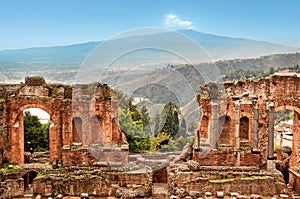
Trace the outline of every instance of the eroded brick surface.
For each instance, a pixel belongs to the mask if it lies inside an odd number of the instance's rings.
[[[119,148],[116,146],[123,146],[126,150],[126,140],[122,140],[122,134],[118,125],[117,108],[117,104],[111,100],[111,90],[107,85],[98,83],[87,85],[73,85],[47,84],[42,77],[26,77],[25,83],[0,85],[0,142],[1,162],[5,161],[16,164],[20,164],[24,162],[24,140],[23,111],[29,108],[38,108],[47,112],[50,116],[49,145],[50,155],[50,162],[59,159],[63,159],[63,164],[73,165],[71,159],[67,158],[76,153],[77,158],[81,159],[88,158],[85,150],[78,150],[78,146],[85,148],[89,154],[89,148],[93,148],[94,151],[102,147],[110,147]],[[118,161],[126,165],[128,164],[128,153],[120,153]],[[84,160],[76,163],[77,166],[81,163],[85,165],[91,163],[91,160]],[[106,153],[107,160],[101,160],[110,162],[112,154]],[[96,151],[95,154],[100,153]]]

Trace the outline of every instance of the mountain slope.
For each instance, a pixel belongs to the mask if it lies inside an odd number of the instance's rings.
[[[78,44],[66,46],[46,47],[30,48],[26,49],[12,50],[4,50],[0,51],[0,64],[8,64],[20,62],[62,62],[60,63],[69,62],[82,62],[86,56],[90,53],[92,49],[96,47],[100,42],[87,42],[89,43]]]
[[[219,60],[241,58],[257,57],[271,54],[293,52],[298,50],[294,48],[270,43],[261,41],[226,37],[207,34],[192,30],[178,30],[179,33],[183,34],[197,42],[207,52],[208,56],[212,58],[212,60]],[[65,46],[33,48],[16,50],[4,50],[0,51],[0,66],[6,64],[11,64],[21,62],[49,62],[72,63],[82,63],[86,57],[100,42],[89,42],[87,43]],[[167,39],[172,40],[172,32],[163,32],[165,33],[160,33],[144,35],[132,36],[117,39],[112,42],[110,48],[112,54],[114,49],[129,43],[134,43],[141,46],[145,45],[145,41],[153,41],[158,42]],[[153,59],[153,54],[146,53],[141,53],[131,57],[128,57],[127,61],[136,60],[136,58],[147,57],[147,59]],[[163,54],[165,55],[159,55],[164,58],[161,60],[171,60],[176,58]],[[180,45],[180,41],[176,41],[175,37],[173,42],[169,44],[174,46],[176,42]],[[183,51],[190,51],[186,47]],[[154,55],[154,57],[160,57],[158,56]]]

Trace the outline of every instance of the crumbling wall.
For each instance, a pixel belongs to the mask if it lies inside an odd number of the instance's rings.
[[[55,196],[59,194],[63,194],[65,196],[79,196],[83,193],[87,193],[91,196],[102,197],[120,197],[119,193],[120,194],[133,193],[140,197],[150,197],[152,190],[152,179],[151,172],[146,170],[132,171],[124,171],[116,169],[98,170],[92,171],[85,170],[80,170],[68,171],[67,173],[54,175],[40,174],[40,176],[34,179],[33,188],[35,194],[40,194],[43,196]]]
[[[195,136],[193,159],[202,165],[245,166],[258,166],[262,169],[274,170],[275,166],[274,159],[274,135],[275,113],[280,110],[284,110],[288,109],[294,111],[293,126],[293,139],[292,152],[289,163],[290,169],[289,168],[290,178],[289,183],[293,188],[299,192],[300,188],[296,185],[299,181],[300,151],[299,121],[300,107],[300,75],[274,75],[267,78],[256,81],[249,80],[243,81],[219,83],[208,83],[201,86],[199,94],[198,101],[203,113],[200,123],[199,129]],[[227,125],[224,124],[227,117]]]
[[[127,166],[128,164],[128,157],[129,153],[128,148],[124,149],[123,149],[116,147],[98,147],[96,146],[93,148],[80,147],[76,148],[65,147],[63,150],[62,161],[64,166],[107,166],[105,167],[112,166]]]
[[[9,198],[22,197],[24,193],[24,180],[21,178],[17,179],[10,179],[6,180],[3,182],[1,182],[0,191],[0,199],[5,199]]]
[[[229,196],[231,192],[236,192],[245,195],[257,194],[265,196],[273,196],[281,193],[285,193],[286,186],[280,174],[275,175],[271,172],[263,171],[256,167],[246,167],[214,166],[202,166],[194,161],[189,161],[184,164],[174,164],[168,167],[168,187],[171,195],[181,196],[179,195],[190,196],[198,191],[202,196],[207,192],[215,193],[218,191],[223,191],[225,196]]]
[[[209,83],[201,86],[198,99],[199,105],[201,106],[203,115],[200,121],[199,134],[194,145],[196,152],[200,148],[205,146],[211,149],[218,150],[225,150],[232,149],[237,152],[246,150],[249,155],[261,154],[261,166],[266,165],[267,160],[274,160],[273,152],[274,142],[272,144],[274,129],[274,113],[279,110],[289,109],[296,112],[296,116],[294,119],[295,126],[299,125],[297,116],[300,111],[300,101],[298,100],[300,96],[300,78],[297,76],[274,76],[256,81],[247,80],[243,81],[219,83]],[[291,165],[299,165],[300,159],[299,152],[300,146],[299,142],[293,142],[293,152],[291,160]],[[293,128],[294,137],[299,140],[298,131],[298,127]],[[224,125],[226,117],[229,122]],[[227,132],[222,132],[224,127]],[[232,161],[239,161],[237,158]],[[196,160],[201,162],[201,158]],[[230,166],[233,163],[229,162]],[[253,163],[249,162],[250,166]]]
[[[15,84],[12,85],[8,84],[0,85],[0,163],[6,160],[11,163],[20,164],[24,162],[24,138],[23,111],[29,108],[38,108],[47,112],[50,116],[49,144],[50,154],[50,162],[64,157],[65,162],[68,166],[71,161],[66,158],[71,155],[62,153],[74,153],[64,149],[73,149],[73,146],[79,145],[88,148],[95,144],[99,146],[111,146],[115,147],[122,146],[123,149],[128,151],[127,141],[123,139],[118,123],[117,110],[117,103],[111,100],[111,89],[105,84],[98,83],[87,85],[75,85],[49,84],[41,77],[26,77],[25,83]],[[81,119],[81,127],[80,131],[76,129],[78,125],[73,125],[75,117]],[[121,155],[126,160],[121,160],[125,165],[128,160],[127,155]],[[77,132],[81,132],[74,141],[75,136],[73,135]],[[80,156],[85,154],[75,153]]]
[[[202,156],[201,152],[195,151],[193,151],[193,160],[197,161],[201,166],[252,166],[261,167],[262,162],[261,157],[262,159],[261,154],[257,153],[253,153],[250,151],[235,151],[232,149],[229,149],[225,150],[215,150],[210,152],[209,154]]]

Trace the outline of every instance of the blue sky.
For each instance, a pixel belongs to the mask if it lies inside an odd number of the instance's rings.
[[[65,45],[93,41],[105,40],[116,34],[136,28],[151,27],[162,27],[174,29],[192,28],[202,32],[226,36],[245,38],[268,41],[270,42],[293,46],[300,47],[300,1],[296,0],[25,0],[0,0],[0,49],[12,49],[45,46]]]

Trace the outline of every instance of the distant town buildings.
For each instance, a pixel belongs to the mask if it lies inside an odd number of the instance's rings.
[[[292,130],[293,126],[293,120],[289,120],[285,121],[281,121],[278,125],[275,126],[274,131],[275,131],[274,134],[275,134],[274,139],[275,143],[275,147],[277,146],[279,147],[280,145],[280,148],[284,146],[287,146],[292,148],[293,136]]]

